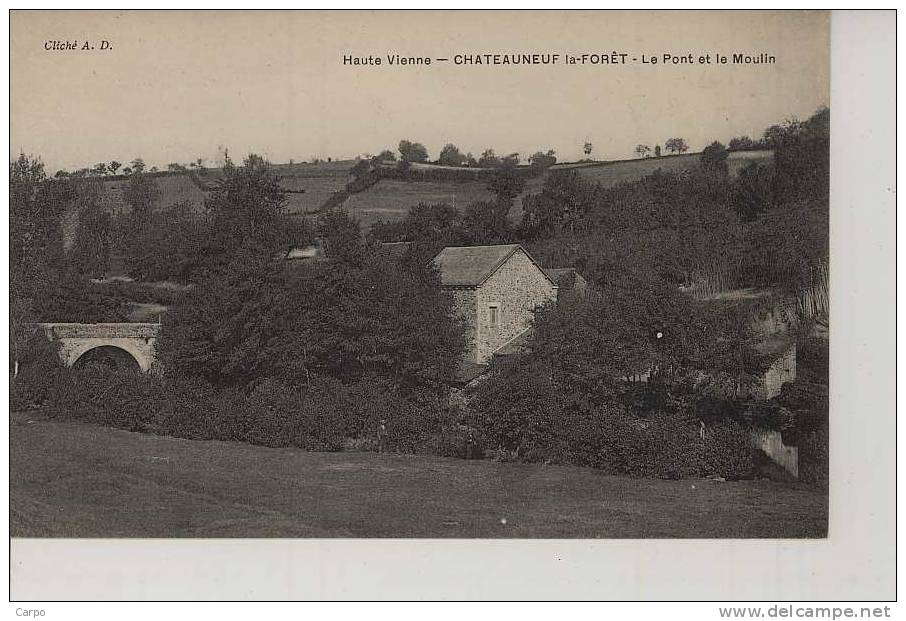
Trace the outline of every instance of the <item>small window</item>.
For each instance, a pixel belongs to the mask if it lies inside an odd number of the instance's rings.
[[[492,327],[496,327],[499,322],[499,307],[496,305],[490,305],[488,314],[489,320],[489,325]]]

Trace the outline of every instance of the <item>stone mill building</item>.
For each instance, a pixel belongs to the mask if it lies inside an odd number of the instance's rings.
[[[548,302],[557,302],[558,285],[544,269],[519,244],[444,248],[432,261],[440,273],[441,285],[452,294],[458,314],[466,320],[466,334],[469,348],[465,360],[475,364],[486,364],[494,354],[521,337],[530,329],[535,309]]]

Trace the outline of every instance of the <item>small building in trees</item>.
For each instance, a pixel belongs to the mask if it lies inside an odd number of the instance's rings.
[[[780,395],[783,385],[795,381],[797,372],[796,341],[799,324],[797,309],[797,300],[772,289],[749,288],[715,292],[708,294],[698,294],[696,298],[713,305],[738,306],[749,322],[749,327],[754,337],[754,348],[759,356],[752,384],[741,394],[735,394],[734,397],[744,397],[759,400],[768,400]]]
[[[557,301],[558,285],[544,269],[518,244],[488,246],[446,247],[434,258],[433,263],[440,273],[441,286],[452,294],[457,312],[465,321],[468,346],[465,363],[485,365],[495,353],[522,337],[530,330],[535,309],[547,303]]]

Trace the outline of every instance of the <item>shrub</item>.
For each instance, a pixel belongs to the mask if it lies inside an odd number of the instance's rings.
[[[716,475],[729,479],[739,479],[752,477],[755,466],[755,453],[749,428],[743,425],[732,421],[726,421],[709,427],[705,435],[705,440],[702,444],[702,474],[709,475]]]
[[[465,457],[483,455],[484,444],[476,432],[460,424],[457,411],[445,407],[441,395],[428,394],[411,399],[403,398],[379,382],[369,381],[346,385],[332,378],[314,378],[310,386],[301,389],[270,379],[261,381],[248,391],[214,387],[204,381],[176,376],[161,377],[133,372],[88,368],[61,370],[46,391],[50,416],[66,420],[75,420],[130,430],[202,440],[240,441],[268,447],[300,447],[308,450],[341,451],[349,438],[357,439],[356,446],[365,449]],[[382,443],[380,437],[382,420],[385,429]]]
[[[804,482],[822,485],[827,485],[829,476],[829,441],[828,428],[824,427],[800,437],[799,442],[799,479]]]
[[[69,369],[59,374],[49,392],[48,402],[55,417],[71,420],[76,420],[136,431],[144,431],[149,429],[164,397],[153,380],[136,372],[127,370],[112,370],[92,367],[81,369]]]
[[[532,381],[524,373],[507,374],[497,382],[489,382],[478,390],[469,419],[486,438],[492,453],[527,462],[540,462],[595,467],[614,474],[672,479],[712,475],[735,479],[752,476],[754,451],[747,427],[738,423],[718,421],[710,423],[703,439],[696,419],[687,417],[682,411],[666,409],[647,416],[636,415],[620,406],[609,402],[594,403],[586,396],[577,397],[560,391],[555,383]]]
[[[46,401],[50,390],[64,369],[59,354],[59,343],[50,341],[42,330],[38,329],[27,338],[18,360],[12,361],[12,367],[19,371],[10,377],[10,407],[15,410],[41,407]]]

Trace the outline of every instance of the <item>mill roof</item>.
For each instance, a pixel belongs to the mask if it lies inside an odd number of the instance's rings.
[[[455,247],[446,247],[434,258],[433,263],[440,273],[442,286],[461,286],[472,287],[481,285],[485,281],[516,252],[522,251],[555,286],[557,285],[550,277],[519,244],[507,244],[505,245]]]

